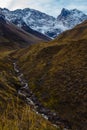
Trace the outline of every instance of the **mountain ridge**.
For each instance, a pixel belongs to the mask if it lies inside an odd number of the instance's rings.
[[[64,31],[73,28],[73,27],[87,19],[87,14],[86,16],[83,12],[76,9],[70,10],[63,8],[59,16],[56,18],[52,16],[46,14],[37,10],[32,9],[28,8],[22,9],[18,9],[13,11],[9,11],[9,10],[5,8],[6,9],[1,9],[2,13],[6,16],[6,19],[18,26],[21,27],[22,27],[22,23],[23,21],[26,25],[27,26],[46,35],[52,38],[54,38]],[[62,14],[66,14],[66,18],[64,15]]]
[[[12,23],[6,20],[5,16],[2,14],[0,14],[0,43],[1,47],[7,48],[11,49],[9,48],[15,49],[28,46],[32,44],[44,42],[46,42],[50,41],[50,38],[49,38],[42,34],[29,28],[28,31],[29,32],[27,32],[22,29],[18,27]]]

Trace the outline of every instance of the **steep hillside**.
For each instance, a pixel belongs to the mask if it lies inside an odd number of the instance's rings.
[[[18,63],[25,76],[29,83],[29,85],[32,91],[33,91],[40,101],[45,106],[55,112],[58,113],[61,118],[67,120],[71,123],[72,129],[73,130],[86,130],[87,128],[87,115],[87,101],[86,103],[87,95],[87,72],[86,74],[87,64],[87,21],[85,21],[85,22],[79,25],[72,30],[68,31],[67,31],[62,34],[55,40],[50,43],[46,44],[39,44],[33,45],[26,49],[23,49],[18,52],[13,56],[18,59]]]
[[[9,56],[11,52],[12,51],[4,51],[3,54],[0,50],[0,130],[21,130],[19,129],[24,130],[60,130],[60,129],[53,126],[50,122],[45,119],[40,115],[35,113],[31,107],[27,105],[23,98],[21,98],[18,94],[17,90],[21,87],[21,85],[18,79],[17,75],[14,70],[13,63]]]
[[[26,32],[18,27],[17,27],[13,24],[7,21],[6,20],[4,16],[2,15],[0,15],[0,47],[3,47],[16,49],[21,47],[25,47],[31,44],[39,43],[44,41],[45,42],[49,41],[51,39],[39,33],[34,31],[31,29],[28,31],[29,33]]]

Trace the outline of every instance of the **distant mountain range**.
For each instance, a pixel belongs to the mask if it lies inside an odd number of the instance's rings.
[[[52,38],[55,38],[57,35],[66,30],[68,30],[72,28],[76,25],[82,22],[87,19],[87,15],[83,13],[83,12],[76,9],[70,10],[66,10],[68,9],[63,8],[60,14],[57,18],[54,17],[33,9],[26,8],[22,10],[23,9],[18,9],[14,11],[11,11],[5,8],[3,10],[2,8],[0,9],[1,11],[5,16],[7,20],[24,29],[25,29],[27,32],[29,27],[35,30],[48,36]],[[23,27],[26,26],[26,28]]]

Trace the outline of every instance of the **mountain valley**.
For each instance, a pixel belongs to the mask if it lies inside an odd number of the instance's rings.
[[[81,24],[77,26],[73,29],[69,31],[67,31],[59,35],[59,37],[49,43],[46,43],[33,45],[26,49],[21,50],[14,55],[15,57],[19,59],[18,62],[19,65],[21,70],[24,74],[28,82],[31,89],[36,96],[44,106],[49,108],[53,111],[56,111],[62,119],[65,119],[71,122],[73,130],[77,129],[86,130],[86,109],[87,105],[86,101],[87,97],[86,93],[87,91],[86,87],[87,79],[86,80],[87,75],[86,71],[86,67],[87,61],[86,63],[87,54],[86,56],[87,48],[87,44],[86,46],[87,40],[87,21],[86,21]],[[69,37],[68,33],[72,34]],[[80,30],[84,30],[81,32],[80,34]],[[61,38],[62,36],[62,40],[60,40]],[[73,39],[74,36],[74,41]]]
[[[87,21],[87,15],[84,14],[76,9],[72,10],[62,9],[61,14],[57,18],[57,19],[53,17],[32,9],[28,9],[11,11],[7,9],[0,9],[0,130],[87,130],[87,68]],[[27,97],[32,104],[27,104]],[[33,100],[35,100],[36,105],[32,105]],[[44,113],[40,113],[40,111],[44,111]],[[52,28],[52,33],[50,32]],[[63,30],[60,28],[63,27]],[[57,28],[55,27],[57,24]]]

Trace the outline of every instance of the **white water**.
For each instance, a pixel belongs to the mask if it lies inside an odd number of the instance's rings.
[[[24,75],[22,73],[21,74],[18,68],[17,69],[17,64],[15,63],[13,63],[15,72],[17,73],[20,73],[20,74],[18,77],[19,80],[23,86],[23,88],[22,86],[18,92],[19,95],[25,97],[29,105],[33,105],[34,109],[34,111],[36,114],[40,114],[38,113],[40,112],[36,111],[37,106],[35,104],[30,98],[26,97],[26,92],[25,94],[22,90],[21,92],[21,89],[28,89],[29,91],[29,86],[27,82],[26,83],[23,77]],[[48,119],[47,115],[43,114],[41,114],[42,116],[43,117],[48,120]]]
[[[16,63],[13,63],[15,72],[18,74],[18,78],[20,82],[22,87],[18,90],[18,93],[19,95],[24,97],[29,105],[32,106],[32,110],[37,114],[42,116],[44,119],[49,120],[49,118],[46,114],[45,115],[43,111],[43,113],[40,113],[35,109],[40,108],[38,105],[35,105],[34,100],[33,102],[31,98],[29,98],[29,93],[28,92],[33,93],[31,92],[30,92],[28,83],[27,82],[24,78],[24,76],[20,71]],[[52,125],[56,127],[59,128],[59,126],[55,124]],[[64,130],[69,130],[65,128],[64,128]],[[27,93],[26,91],[27,90]],[[37,102],[36,101],[36,103],[37,103]]]

